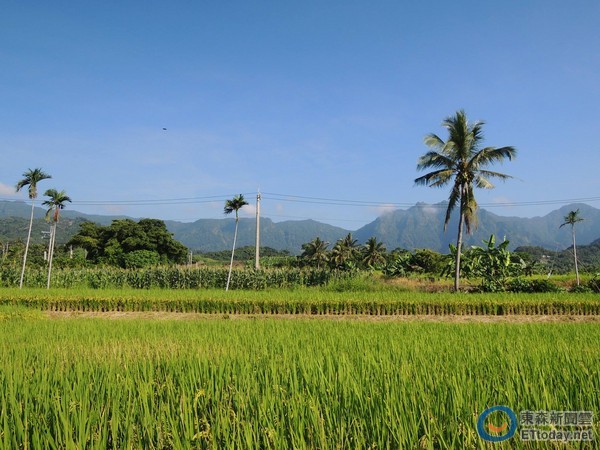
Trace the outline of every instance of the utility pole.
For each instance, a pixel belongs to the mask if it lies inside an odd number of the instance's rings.
[[[255,269],[260,269],[260,250],[259,252],[260,246],[260,204],[261,196],[260,191],[257,193],[256,204],[256,237],[255,260]]]

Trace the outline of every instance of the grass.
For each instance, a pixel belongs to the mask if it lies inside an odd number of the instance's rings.
[[[51,319],[18,314],[0,321],[0,447],[6,448],[299,448],[443,448],[490,448],[476,434],[476,418],[486,407],[501,404],[516,410],[600,410],[600,327],[593,324],[462,324],[284,320],[263,319],[174,321],[83,319]],[[515,437],[506,445],[492,448],[526,448]],[[555,448],[538,444],[535,448]]]

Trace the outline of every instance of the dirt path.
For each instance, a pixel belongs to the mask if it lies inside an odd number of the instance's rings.
[[[124,319],[169,320],[228,319],[234,320],[279,319],[327,320],[338,321],[351,320],[373,322],[387,322],[391,321],[404,322],[435,322],[458,323],[600,323],[600,316],[562,315],[506,315],[502,316],[484,315],[389,315],[385,316],[369,315],[330,315],[288,314],[212,314],[190,313],[158,312],[92,312],[62,311],[49,311],[44,314],[51,319],[72,318],[98,318],[115,320]]]

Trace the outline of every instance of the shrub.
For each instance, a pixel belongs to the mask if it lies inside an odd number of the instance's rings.
[[[558,286],[548,280],[540,280],[536,279],[532,280],[528,280],[520,278],[516,278],[506,283],[506,290],[510,292],[523,293],[549,293],[560,292],[561,290]]]

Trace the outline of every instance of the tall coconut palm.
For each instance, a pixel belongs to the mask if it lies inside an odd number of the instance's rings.
[[[65,202],[71,202],[71,198],[66,195],[65,191],[58,191],[55,189],[48,189],[44,194],[49,199],[43,202],[43,206],[49,206],[46,215],[46,219],[52,221],[52,227],[51,229],[48,256],[49,261],[48,270],[47,289],[50,289],[50,284],[52,265],[56,234],[57,226],[59,219],[61,210],[65,208]]]
[[[448,130],[448,139],[445,141],[433,133],[425,136],[424,143],[431,149],[418,159],[417,170],[436,169],[414,180],[417,185],[424,185],[432,187],[443,187],[451,183],[452,187],[449,197],[444,226],[444,231],[450,219],[452,211],[458,206],[459,212],[459,220],[456,250],[454,290],[459,291],[460,265],[461,252],[463,237],[463,230],[465,226],[468,233],[477,225],[477,204],[474,194],[474,187],[489,189],[495,187],[488,179],[495,178],[502,180],[513,178],[508,175],[486,169],[486,167],[507,159],[512,160],[516,155],[516,149],[512,147],[503,147],[499,148],[491,147],[480,148],[483,138],[482,128],[485,122],[479,121],[469,124],[465,112],[461,110],[444,120],[441,125]]]
[[[235,228],[233,244],[229,271],[227,281],[226,288],[227,292],[229,287],[231,277],[237,236],[239,217],[238,211],[244,206],[249,204],[245,200],[243,195],[239,194],[232,199],[226,201],[224,208],[224,213],[227,215],[235,211]]]
[[[21,273],[19,287],[22,288],[23,284],[25,270],[33,223],[35,204],[35,200],[37,197],[37,183],[45,179],[52,178],[49,174],[45,173],[40,167],[35,169],[29,169],[23,173],[23,179],[16,184],[16,191],[18,192],[27,185],[28,187],[28,194],[29,198],[32,202],[31,213],[27,239],[23,259],[22,271]]]
[[[579,209],[569,212],[564,218],[564,223],[561,224],[559,228],[561,228],[566,225],[570,225],[572,230],[572,234],[573,248],[576,277],[578,287],[580,283],[580,279],[578,271],[578,265],[576,247],[575,224],[584,220],[579,214]]]

